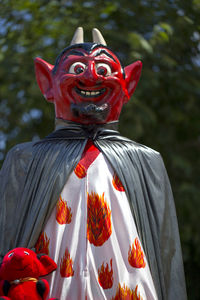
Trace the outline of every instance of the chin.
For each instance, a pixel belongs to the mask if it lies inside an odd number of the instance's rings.
[[[98,123],[105,123],[108,117],[110,110],[110,106],[106,103],[101,105],[97,105],[94,103],[82,103],[80,104],[71,104],[71,111],[74,118],[77,122],[85,124]]]

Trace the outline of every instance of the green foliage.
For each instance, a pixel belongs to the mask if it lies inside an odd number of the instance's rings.
[[[54,128],[54,110],[53,105],[47,104],[40,92],[35,81],[33,59],[37,56],[41,56],[50,63],[54,63],[56,57],[62,49],[69,44],[75,29],[79,26],[84,26],[85,36],[85,41],[91,41],[91,28],[96,27],[102,31],[108,44],[121,58],[125,66],[140,58],[143,63],[143,73],[137,90],[133,98],[124,109],[121,118],[121,133],[139,142],[147,145],[159,151],[163,155],[171,180],[176,202],[184,257],[189,299],[199,299],[200,291],[199,281],[200,277],[200,239],[198,221],[200,217],[199,192],[200,164],[200,137],[199,126],[200,106],[199,102],[200,96],[199,82],[200,76],[200,0],[162,0],[158,1],[146,0],[135,1],[121,0],[56,1],[38,0],[5,0],[1,1],[0,19],[0,77],[1,81],[0,90],[0,159],[3,160],[6,152],[15,144],[43,137]]]

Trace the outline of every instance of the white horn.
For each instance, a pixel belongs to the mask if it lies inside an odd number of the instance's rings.
[[[70,45],[78,44],[80,43],[84,43],[83,38],[83,29],[82,27],[78,27],[75,32]]]
[[[93,28],[92,32],[93,40],[94,43],[101,44],[105,46],[107,45],[102,35],[98,29],[97,28]]]

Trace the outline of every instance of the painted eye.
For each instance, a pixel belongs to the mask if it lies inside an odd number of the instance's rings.
[[[96,65],[96,71],[98,75],[106,76],[110,76],[112,72],[111,69],[111,67],[107,64],[103,63],[99,63],[97,64]]]
[[[14,254],[14,252],[11,252],[8,256],[8,257],[12,257]]]
[[[27,255],[28,255],[30,254],[26,251],[23,252]]]
[[[84,71],[86,67],[87,66],[83,63],[79,62],[76,62],[72,64],[69,69],[69,73],[74,74],[79,74],[83,72],[84,72]]]

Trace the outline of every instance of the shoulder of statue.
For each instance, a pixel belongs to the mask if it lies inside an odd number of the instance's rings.
[[[16,156],[31,155],[33,151],[33,147],[35,143],[36,142],[24,142],[26,143],[21,143],[16,145],[10,149],[8,153],[12,155]]]
[[[7,169],[8,167],[12,165],[13,169],[15,167],[26,168],[30,164],[28,163],[32,160],[34,148],[33,145],[36,143],[34,142],[27,142],[25,143],[17,144],[9,150],[4,161],[2,169],[5,165]]]
[[[160,153],[157,151],[147,146],[122,136],[120,136],[118,143],[121,144],[120,148],[129,151],[133,151],[139,154],[149,157],[153,156],[154,157],[161,157]]]

